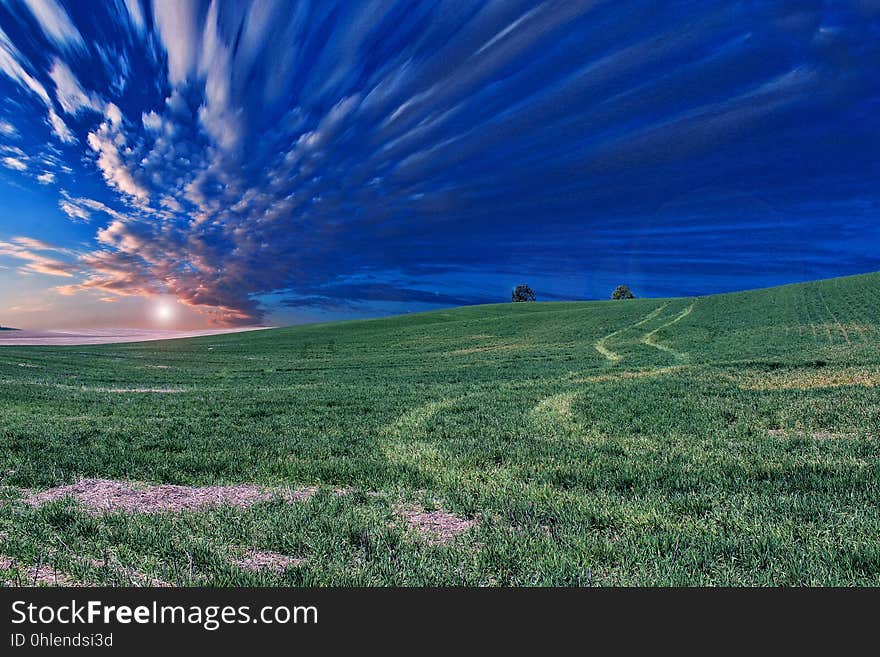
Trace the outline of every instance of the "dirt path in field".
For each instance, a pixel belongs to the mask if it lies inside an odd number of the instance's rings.
[[[611,361],[618,361],[622,359],[622,355],[606,347],[608,340],[624,332],[638,327],[646,323],[660,314],[669,304],[669,301],[649,313],[638,321],[630,325],[625,326],[602,337],[594,343],[594,348],[607,359]]]
[[[686,308],[671,320],[642,336],[641,341],[642,343],[673,355],[676,359],[685,360],[690,356],[685,352],[680,352],[669,346],[656,341],[655,336],[660,331],[679,322],[691,313],[697,301],[694,301]]]

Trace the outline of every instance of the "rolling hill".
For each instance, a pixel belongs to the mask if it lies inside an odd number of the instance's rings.
[[[880,273],[707,297],[477,306],[365,321],[342,322],[173,341],[81,347],[0,347],[0,464],[5,504],[0,512],[0,572],[13,584],[45,562],[75,581],[131,583],[133,571],[177,585],[598,585],[767,584],[880,585],[880,396]],[[97,513],[67,499],[27,505],[28,491],[43,491],[85,478],[194,487],[244,483],[308,493],[236,505],[145,513]],[[286,568],[254,569],[241,566],[240,556],[252,549],[289,557]]]

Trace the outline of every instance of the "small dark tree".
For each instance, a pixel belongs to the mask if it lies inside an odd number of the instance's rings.
[[[537,300],[535,293],[528,285],[523,284],[519,285],[513,290],[511,298],[512,302],[529,302]]]
[[[611,296],[612,300],[630,299],[634,299],[635,296],[626,285],[620,285],[616,287]]]

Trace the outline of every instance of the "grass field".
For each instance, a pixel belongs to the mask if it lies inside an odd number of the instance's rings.
[[[345,322],[176,341],[81,347],[0,348],[0,496],[1,578],[14,584],[49,570],[63,581],[136,584],[143,575],[176,585],[880,585],[880,273],[704,298],[488,305],[367,321]],[[295,500],[268,499],[243,509],[232,506],[156,513],[95,513],[68,498],[30,506],[24,496],[85,477],[192,486],[247,483],[310,492]],[[449,513],[465,530],[444,541],[410,522],[420,510]],[[250,549],[292,558],[287,568],[248,569],[236,563]]]

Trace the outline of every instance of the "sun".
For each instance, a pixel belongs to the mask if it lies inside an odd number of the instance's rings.
[[[155,310],[155,314],[157,318],[161,321],[167,321],[171,320],[174,316],[174,309],[171,303],[165,302],[161,302],[156,306]]]

